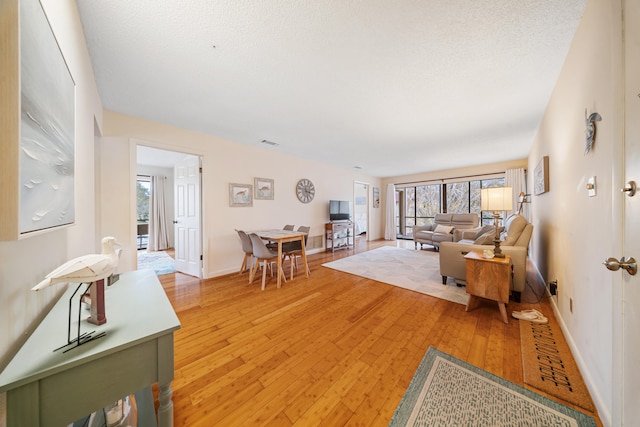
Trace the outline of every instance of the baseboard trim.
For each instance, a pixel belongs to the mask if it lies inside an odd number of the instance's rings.
[[[527,273],[527,280],[536,280],[536,284],[542,284],[545,290],[545,294],[549,299],[555,316],[582,376],[588,389],[597,411],[598,415],[605,426],[610,426],[612,417],[595,385],[589,370],[563,318],[558,306],[558,299],[557,295],[553,296],[551,295],[547,286],[546,281],[539,271],[536,264],[529,258],[528,263],[532,271]]]

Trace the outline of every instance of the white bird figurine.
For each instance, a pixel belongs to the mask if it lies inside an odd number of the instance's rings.
[[[37,291],[57,283],[63,282],[72,283],[91,283],[108,277],[115,272],[118,265],[119,257],[121,250],[115,248],[120,245],[115,238],[110,236],[102,238],[102,249],[101,254],[93,254],[81,256],[68,261],[51,272],[39,284],[32,288],[33,291]]]

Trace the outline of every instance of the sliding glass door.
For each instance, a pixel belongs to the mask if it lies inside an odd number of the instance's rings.
[[[396,219],[397,233],[398,238],[412,239],[412,226],[417,225],[424,225],[433,224],[436,213],[475,213],[481,216],[481,224],[493,224],[493,212],[481,212],[480,189],[504,186],[504,177],[485,179],[467,180],[437,184],[430,184],[401,187],[396,189],[396,206],[398,215]]]
[[[148,244],[149,226],[150,199],[151,191],[151,183],[149,177],[138,176],[136,185],[137,191],[137,196],[136,200],[137,204],[137,239],[138,249],[146,249]]]

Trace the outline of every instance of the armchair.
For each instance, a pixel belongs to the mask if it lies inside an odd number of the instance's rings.
[[[505,230],[502,234],[501,248],[503,253],[510,255],[513,266],[513,279],[511,289],[514,299],[519,302],[521,293],[524,289],[526,281],[526,263],[529,242],[534,228],[523,216],[513,215],[505,220]],[[448,277],[454,278],[457,284],[462,285],[466,284],[466,262],[463,256],[470,251],[477,251],[481,252],[486,249],[493,250],[492,240],[486,238],[487,234],[495,233],[495,231],[490,231],[480,236],[474,236],[475,240],[465,239],[455,242],[440,242],[440,274],[445,285]],[[469,237],[468,233],[462,237]]]

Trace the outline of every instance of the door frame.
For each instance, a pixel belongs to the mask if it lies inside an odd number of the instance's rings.
[[[206,232],[205,217],[205,210],[203,198],[204,190],[204,178],[203,154],[194,152],[173,146],[159,144],[149,141],[132,138],[130,141],[130,149],[133,168],[131,185],[132,191],[131,199],[133,200],[131,212],[129,213],[131,234],[130,238],[132,242],[137,242],[137,227],[135,217],[137,208],[135,203],[136,197],[137,167],[138,163],[137,148],[139,146],[186,155],[195,156],[199,158],[200,170],[200,190],[199,194],[200,204],[199,212],[200,218],[200,248],[202,255],[202,259],[199,274],[200,279],[207,277],[208,271],[208,252],[204,244]],[[137,251],[136,249],[135,263],[136,269],[138,261]]]
[[[370,241],[370,205],[369,207],[370,196],[369,192],[370,192],[371,185],[367,182],[354,180],[354,198],[353,202],[354,210],[354,218],[357,204],[356,206],[356,192],[355,188],[359,185],[365,186],[365,195],[366,199],[365,203],[366,223],[367,230],[366,231],[366,241]],[[355,222],[355,217],[353,221]]]

